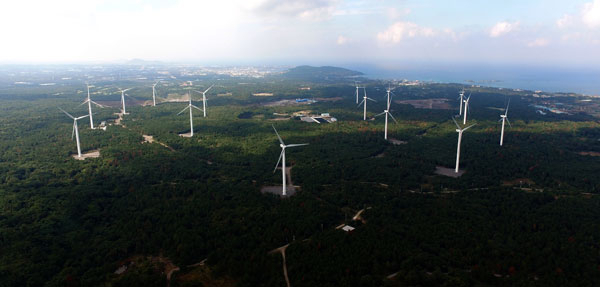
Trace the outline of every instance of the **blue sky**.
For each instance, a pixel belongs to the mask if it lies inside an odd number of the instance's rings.
[[[3,43],[0,47],[0,63],[42,63],[115,61],[136,58],[152,60],[203,63],[207,64],[260,63],[312,64],[365,63],[381,65],[392,65],[405,62],[510,64],[584,67],[600,65],[600,0],[563,1],[553,0],[518,1],[512,0],[496,1],[370,0],[233,0],[211,1],[179,0],[168,1],[148,0],[22,0],[18,1],[3,1],[0,5],[0,24],[3,28]]]

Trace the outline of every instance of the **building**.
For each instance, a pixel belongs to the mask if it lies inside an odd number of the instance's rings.
[[[332,117],[331,117],[329,113],[323,113],[319,116],[320,115],[304,115],[300,116],[300,120],[311,123],[320,123],[318,124],[325,123],[330,123],[335,122],[338,120],[336,118]]]

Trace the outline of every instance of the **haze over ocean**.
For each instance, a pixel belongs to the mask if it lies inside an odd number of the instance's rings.
[[[579,93],[589,95],[600,95],[600,69],[582,68],[581,69],[557,67],[478,65],[417,64],[412,64],[399,67],[384,68],[372,65],[353,65],[348,67],[364,73],[366,77],[376,79],[402,79],[451,83],[471,84],[494,87],[530,90],[540,90],[547,92]]]

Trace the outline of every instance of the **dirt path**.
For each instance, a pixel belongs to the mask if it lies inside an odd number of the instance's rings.
[[[117,113],[114,113],[119,116],[117,117],[119,118],[115,119],[115,125],[121,125],[121,122],[123,118],[123,113],[121,112]]]
[[[88,158],[96,158],[100,157],[100,150],[98,149],[94,150],[92,150],[86,153],[82,153],[82,156],[80,157],[79,158],[77,154],[72,155],[73,158],[77,160],[84,160]]]
[[[285,251],[289,245],[290,244],[287,244],[283,246],[275,249],[269,252],[269,254],[277,253],[277,252],[281,253],[283,260],[283,270],[284,276],[287,286],[287,287],[291,287],[291,285],[288,276],[286,261],[286,258]]]
[[[364,225],[366,222],[362,216],[365,210],[371,209],[371,207],[367,207],[360,210],[353,216],[352,220],[357,221],[361,221]]]
[[[361,220],[359,221],[364,221],[362,217],[361,218],[361,214],[366,210],[364,209],[359,210],[353,217],[353,220],[356,221]]]
[[[141,143],[153,143],[155,142],[167,148],[171,151],[176,151],[173,148],[161,142],[154,140],[153,136],[149,135],[142,135],[144,139],[145,140]],[[210,164],[212,164],[211,162]]]

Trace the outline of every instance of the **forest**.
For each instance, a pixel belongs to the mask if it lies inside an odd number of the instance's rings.
[[[594,97],[501,89],[471,85],[374,80],[361,77],[359,73],[327,67],[319,72],[304,67],[292,73],[261,78],[218,75],[186,75],[171,67],[172,78],[150,73],[116,66],[120,76],[115,79],[109,71],[85,72],[96,77],[56,73],[56,78],[70,78],[55,85],[14,85],[14,78],[0,72],[0,286],[230,286],[286,286],[281,254],[272,250],[285,246],[285,265],[291,286],[419,286],[528,285],[598,286],[600,282],[600,177],[600,125],[596,114],[587,110],[600,102]],[[463,89],[471,96],[469,124],[477,124],[463,134],[460,167],[465,173],[457,178],[435,174],[437,167],[455,168],[457,133],[452,119],[458,112],[458,93]],[[286,143],[310,143],[305,147],[287,150],[287,163],[298,192],[288,198],[260,191],[265,186],[281,186],[281,171],[273,171],[281,148],[271,126],[275,126]],[[87,115],[85,82],[92,82],[91,99],[106,107],[94,107],[94,123],[107,122],[107,130],[91,129],[87,117],[78,122],[83,153],[99,149],[100,157],[75,160],[76,146],[71,137],[73,121],[59,110],[59,106],[75,116]],[[201,95],[191,90],[204,90],[214,84],[207,96],[207,118],[194,109],[194,136],[189,138],[178,135],[189,132],[189,114],[177,115],[186,105],[190,93],[196,106],[202,107]],[[393,90],[391,111],[398,123],[390,122],[388,132],[393,141],[383,139],[383,117],[372,118],[386,109],[386,87]],[[355,104],[355,81],[360,81],[374,102],[369,102],[367,122],[362,120],[362,108]],[[324,124],[302,122],[294,113],[331,114],[338,121]],[[121,88],[131,88],[126,99],[128,114],[117,124]],[[503,147],[499,147],[500,117],[511,99]],[[407,102],[443,98],[444,107],[418,108]],[[157,81],[158,106],[145,105],[152,100],[152,85]],[[538,112],[536,106],[552,107],[562,112]],[[296,103],[297,98],[315,99],[313,104]],[[343,224],[356,228],[348,233],[340,229]],[[43,78],[28,81],[45,83],[51,79]],[[154,143],[143,141],[150,134]],[[254,96],[270,92],[273,96]],[[115,271],[126,265],[124,273]]]

